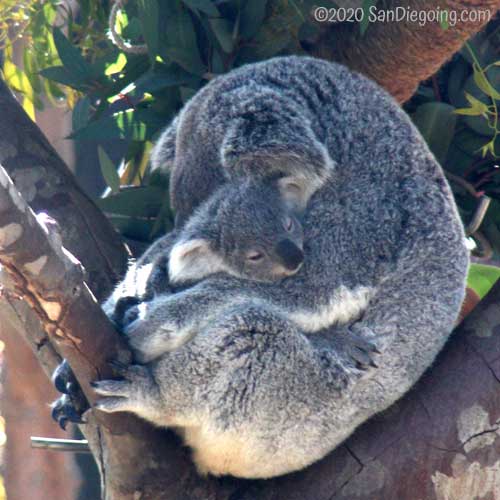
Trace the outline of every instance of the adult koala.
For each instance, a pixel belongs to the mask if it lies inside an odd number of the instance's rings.
[[[387,94],[370,81],[338,65],[308,58],[288,57],[243,67],[209,84],[225,90],[208,98],[215,105],[202,107],[223,114],[229,105],[259,97],[258,88],[263,87],[269,103],[274,95],[297,102],[276,120],[269,120],[273,151],[285,151],[289,145],[287,132],[305,124],[309,131],[292,135],[296,144],[293,177],[308,169],[313,156],[299,152],[327,151],[331,172],[310,192],[298,181],[298,192],[304,194],[307,204],[303,219],[305,262],[298,272],[278,283],[262,284],[218,274],[177,293],[168,293],[163,282],[147,298],[126,312],[130,318],[122,326],[138,357],[148,362],[123,369],[124,380],[96,381],[95,388],[102,398],[97,407],[104,411],[130,411],[158,425],[178,428],[194,451],[194,460],[201,471],[252,478],[275,476],[305,467],[335,448],[362,422],[391,404],[408,390],[433,360],[451,332],[462,302],[468,259],[463,230],[442,171],[411,122]],[[256,105],[254,123],[251,108],[237,124],[245,125],[257,166],[261,164],[258,143],[265,152],[270,144],[260,106]],[[239,140],[231,148],[214,132],[214,148],[236,155],[234,165],[243,165],[246,175],[253,175],[251,158]],[[136,295],[133,288],[113,295],[104,307],[113,316],[125,295]],[[173,352],[171,339],[175,331],[190,332],[189,341]],[[147,282],[141,262],[129,274],[124,283]],[[181,136],[189,134],[190,121],[176,121],[187,128],[176,131],[171,148],[175,157]],[[168,236],[154,261],[168,266]],[[216,170],[222,184],[229,181],[223,162],[206,165]],[[194,146],[189,154],[194,166],[203,164],[203,150]],[[373,352],[370,343],[378,348],[377,367],[364,371]],[[286,161],[269,173],[288,178]],[[210,127],[210,116],[199,115],[196,121]],[[233,130],[229,119],[226,130]]]

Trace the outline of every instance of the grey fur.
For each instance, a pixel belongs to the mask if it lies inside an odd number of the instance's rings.
[[[338,65],[308,58],[287,57],[243,67],[207,85],[182,111],[177,129],[173,178],[182,198],[175,199],[181,210],[199,204],[221,185],[229,190],[233,172],[243,176],[289,175],[286,164],[272,159],[294,153],[293,174],[306,178],[326,164],[334,166],[322,184],[312,192],[303,218],[305,261],[296,274],[276,283],[258,283],[218,273],[180,292],[170,293],[166,283],[133,308],[132,322],[123,326],[138,359],[148,363],[145,367],[131,367],[124,381],[100,381],[95,388],[103,397],[98,406],[104,411],[131,411],[158,425],[178,428],[194,451],[194,459],[201,471],[245,477],[269,477],[302,468],[320,458],[341,443],[361,422],[387,407],[405,393],[432,362],[451,332],[463,299],[468,260],[463,229],[443,173],[415,128],[395,102],[372,82]],[[141,260],[124,281],[131,284],[144,268]],[[167,252],[173,239],[166,240],[155,258]],[[111,311],[118,294],[107,303]],[[211,173],[200,171],[203,164]],[[373,343],[381,354],[373,353]]]
[[[276,182],[270,181],[265,183],[248,180],[237,184],[227,184],[214,193],[211,197],[200,205],[182,229],[176,242],[169,255],[169,274],[170,282],[175,284],[198,281],[202,278],[217,272],[225,272],[238,277],[267,282],[275,281],[296,273],[303,261],[303,232],[302,227],[294,211],[283,199]]]

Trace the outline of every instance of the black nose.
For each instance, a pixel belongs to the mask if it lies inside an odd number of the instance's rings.
[[[284,239],[279,242],[276,246],[276,253],[281,259],[285,267],[290,270],[294,270],[297,269],[304,259],[304,253],[295,243],[288,239]]]

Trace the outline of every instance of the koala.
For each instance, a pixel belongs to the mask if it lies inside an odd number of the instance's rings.
[[[195,463],[202,473],[250,478],[268,478],[300,469],[320,459],[344,441],[360,424],[398,400],[430,365],[452,331],[463,300],[469,259],[463,228],[444,174],[415,127],[391,97],[374,83],[340,65],[311,58],[291,56],[244,66],[218,79],[189,102],[177,120],[172,174],[182,194],[176,202],[182,211],[240,183],[242,178],[286,180],[305,202],[302,216],[304,261],[296,273],[274,282],[251,281],[228,273],[215,273],[178,291],[159,288],[151,297],[126,309],[133,313],[121,328],[134,352],[135,364],[117,367],[121,379],[96,381],[93,386],[100,399],[96,407],[103,412],[130,411],[156,425],[178,429],[192,450]],[[169,255],[176,241],[167,236],[156,248]],[[108,300],[107,309],[119,309],[120,297]],[[131,269],[123,282],[133,283],[138,269]],[[304,178],[324,179],[307,189]],[[189,188],[188,178],[193,182],[191,196],[180,188]],[[317,175],[328,164],[328,176]],[[203,188],[203,174],[209,179]]]
[[[303,263],[303,229],[297,216],[282,198],[275,182],[262,183],[246,181],[215,192],[209,199],[199,206],[182,229],[175,244],[169,253],[168,270],[170,283],[175,284],[198,281],[211,274],[223,272],[242,278],[266,282],[274,281],[295,274]]]
[[[303,210],[312,194],[323,185],[334,171],[334,163],[324,141],[327,130],[318,121],[316,112],[310,105],[309,89],[300,82],[293,82],[289,89],[274,85],[273,79],[278,75],[268,71],[266,65],[247,66],[246,74],[235,72],[214,79],[194,96],[161,134],[151,153],[151,171],[170,175],[170,201],[176,216],[176,226],[181,226],[190,216],[195,208],[213,193],[222,183],[250,178],[257,179],[277,178],[297,210]]]

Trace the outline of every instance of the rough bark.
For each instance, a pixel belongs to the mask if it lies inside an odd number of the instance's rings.
[[[492,499],[500,483],[499,474],[497,424],[500,405],[498,399],[498,343],[500,290],[498,285],[455,335],[436,365],[407,397],[383,415],[373,419],[357,431],[354,436],[323,460],[298,473],[267,481],[240,481],[232,479],[199,478],[194,469],[188,453],[170,433],[154,429],[132,417],[87,415],[91,423],[83,427],[102,472],[107,499],[274,499],[396,499],[449,500],[479,497]],[[65,268],[63,258],[38,230],[21,234],[31,243],[17,244],[19,252],[2,253],[2,258],[36,314],[22,316],[23,327],[35,323],[38,328],[24,328],[24,333],[47,370],[52,369],[59,358],[41,327],[47,327],[49,337],[60,353],[68,358],[90,402],[94,396],[87,382],[109,373],[105,359],[126,352],[118,337],[81,281],[82,277],[74,267]],[[83,262],[89,273],[88,283],[100,298],[107,292],[112,281],[122,272],[125,254],[117,238],[94,206],[78,189],[64,165],[0,83],[0,158],[24,197],[35,210],[45,210],[60,223],[64,245]],[[418,32],[413,25],[401,29],[371,25],[364,40],[359,41],[349,30],[339,39],[345,27],[337,26],[317,45],[317,54],[337,58],[377,80],[402,101],[409,96],[420,80],[434,72],[478,26],[463,27],[457,36],[447,32],[437,33],[429,28]],[[56,282],[52,271],[40,277],[26,272],[24,263],[35,261],[44,254],[60,273]],[[497,9],[498,1],[471,2],[469,6]],[[25,218],[18,212],[16,222],[23,226],[32,216],[24,210]],[[62,306],[60,312],[51,318],[54,304]],[[461,8],[463,4],[447,2],[454,8]],[[1,204],[12,197],[0,196]],[[412,6],[431,4],[415,1]],[[4,213],[0,225],[5,226]],[[47,307],[47,298],[54,302]]]
[[[480,30],[487,23],[486,19],[478,22],[461,22],[445,31],[438,22],[429,22],[422,26],[417,23],[406,21],[387,23],[378,22],[370,23],[364,35],[360,36],[358,23],[341,23],[326,27],[323,35],[310,49],[311,55],[340,62],[370,77],[391,93],[401,103],[410,98],[420,81],[425,80],[437,71],[443,63],[457,51],[469,37]],[[499,0],[470,0],[463,2],[448,0],[433,1],[429,0],[385,0],[377,3],[378,10],[387,10],[396,7],[409,7],[415,11],[433,10],[437,9],[455,11],[459,17],[461,12],[480,9],[489,12],[492,19],[500,6]]]
[[[35,124],[27,117],[5,84],[0,79],[0,160],[15,180],[18,188],[36,211],[45,211],[58,221],[64,245],[80,256],[87,269],[89,286],[100,299],[106,296],[124,271],[128,255],[118,235],[103,215],[78,187],[73,176]],[[45,372],[49,375],[61,359],[49,343],[38,319],[31,309],[23,303],[4,297],[0,304],[2,324],[16,324],[18,332],[31,334],[29,338],[25,335]],[[29,444],[29,433],[22,441],[8,440],[6,459],[7,463],[6,485],[9,496],[13,498],[35,478],[22,461],[18,463],[17,458],[27,453],[23,443]],[[33,392],[17,393],[34,421],[45,421],[48,435],[58,433],[57,427],[53,424],[50,428],[47,404],[50,399],[48,388],[50,384],[47,378],[45,385],[38,385],[31,377],[32,389],[38,394],[44,394],[45,399],[42,404]],[[23,341],[10,342],[6,345],[6,366],[15,371],[20,361],[27,363],[32,355],[28,346]],[[10,385],[2,397],[7,418],[14,410],[21,411],[23,406],[14,406],[15,400],[8,397],[13,395],[14,385]],[[21,428],[20,421],[7,421],[7,434]],[[2,327],[0,334],[7,341],[11,340],[10,332],[6,327]],[[41,461],[43,454],[30,451],[26,463],[37,455]],[[7,381],[12,380],[12,374],[7,373]],[[23,364],[24,369],[28,370],[30,364]],[[63,460],[61,456],[57,461],[61,465]]]

